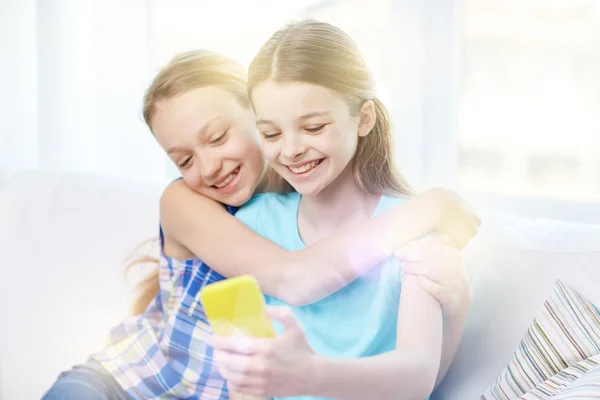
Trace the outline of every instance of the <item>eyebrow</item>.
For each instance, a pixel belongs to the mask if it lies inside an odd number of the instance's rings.
[[[209,127],[217,120],[221,117],[217,116],[210,119],[203,124],[196,132],[197,135],[201,135],[205,133],[208,128]],[[184,149],[182,149],[177,146],[173,146],[167,150],[167,154],[170,154],[174,152],[182,151]]]
[[[331,113],[328,111],[314,111],[316,112],[311,112],[298,117],[297,120],[299,121],[303,121],[310,118],[329,115]],[[274,122],[270,120],[262,119],[261,119],[256,122],[257,125],[268,124],[274,124]]]

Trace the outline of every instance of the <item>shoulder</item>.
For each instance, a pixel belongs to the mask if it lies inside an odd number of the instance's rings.
[[[193,206],[195,210],[202,210],[206,208],[207,211],[213,208],[224,208],[221,204],[196,192],[187,185],[184,181],[180,179],[173,182],[166,187],[160,198],[160,217],[161,221],[174,215],[179,215],[191,210],[188,206]]]
[[[403,197],[399,197],[391,195],[382,195],[378,204],[376,214],[382,213],[391,209],[392,209],[408,200]]]
[[[169,205],[182,197],[188,196],[195,192],[181,179],[177,179],[169,184],[163,191],[161,195],[160,200],[161,207],[164,205]]]
[[[234,212],[235,210],[229,210],[221,204],[198,193],[192,189],[182,180],[176,180],[166,187],[161,196],[159,217],[164,233],[170,236],[186,229],[182,229],[199,220],[205,221],[209,226],[213,219],[221,215]]]

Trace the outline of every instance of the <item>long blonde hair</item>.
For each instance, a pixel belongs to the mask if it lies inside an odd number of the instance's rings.
[[[398,171],[394,163],[391,123],[388,111],[375,94],[375,85],[371,75],[354,41],[342,30],[330,24],[311,20],[305,20],[288,26],[272,35],[255,56],[248,70],[248,91],[251,98],[253,88],[269,79],[278,82],[307,82],[328,88],[342,95],[346,100],[353,114],[357,114],[364,102],[370,100],[374,102],[376,113],[376,122],[372,130],[367,136],[359,138],[357,149],[354,157],[353,170],[354,177],[359,187],[367,194],[387,194],[410,198],[414,193],[411,187]],[[269,188],[275,190],[287,187],[282,178],[270,176]]]
[[[156,112],[157,104],[161,102],[195,89],[208,86],[218,86],[233,94],[243,107],[250,107],[247,89],[247,77],[245,69],[233,59],[207,50],[196,50],[179,54],[160,70],[145,93],[143,104],[143,118],[152,132],[152,120]],[[126,267],[127,273],[136,265],[151,263],[155,266],[148,275],[137,284],[134,291],[135,296],[132,308],[132,314],[138,314],[143,313],[150,302],[159,293],[158,260],[149,256],[142,256],[129,263]]]

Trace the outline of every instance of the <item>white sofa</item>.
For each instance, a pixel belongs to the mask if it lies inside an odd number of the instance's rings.
[[[60,371],[85,360],[89,353],[101,347],[109,329],[127,314],[130,301],[123,273],[126,258],[136,245],[157,235],[158,199],[165,182],[140,184],[116,178],[82,175],[59,175],[36,173],[0,173],[0,247],[2,282],[0,301],[2,324],[0,331],[0,399],[39,399]],[[526,328],[549,293],[555,279],[560,278],[600,305],[600,226],[525,219],[484,213],[481,233],[465,251],[465,258],[470,271],[474,293],[474,303],[460,350],[447,378],[433,398],[462,400],[477,399],[508,362]]]

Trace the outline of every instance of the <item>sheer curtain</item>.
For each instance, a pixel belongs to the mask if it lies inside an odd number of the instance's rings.
[[[154,72],[149,41],[150,8],[147,1],[91,0],[2,0],[0,47],[4,58],[0,66],[0,85],[3,89],[3,95],[0,99],[0,169],[40,169],[45,171],[107,174],[142,180],[166,179],[168,172],[168,161],[145,126],[141,114],[143,92]]]
[[[398,157],[402,169],[413,182],[446,184],[449,178],[444,175],[441,183],[429,176],[449,170],[436,154],[438,168],[435,172],[424,169],[431,147],[424,145],[421,134],[425,129],[443,133],[450,138],[453,125],[449,118],[454,97],[452,87],[453,68],[423,68],[431,62],[426,55],[439,54],[435,65],[451,65],[454,55],[449,52],[438,54],[437,50],[451,48],[453,27],[445,23],[431,25],[429,7],[436,9],[436,21],[453,21],[455,1],[431,0],[422,5],[411,0],[379,1],[369,6],[372,16],[369,20],[361,18],[365,5],[358,0],[338,1],[306,0],[290,3],[271,0],[257,0],[251,3],[229,0],[219,3],[197,0],[51,0],[0,0],[2,4],[0,46],[4,59],[0,69],[0,86],[6,90],[0,101],[0,169],[28,169],[58,172],[109,174],[137,180],[166,180],[177,173],[150,134],[141,117],[143,93],[157,69],[178,52],[195,48],[210,48],[232,56],[246,65],[270,34],[290,19],[315,18],[331,22],[348,31],[363,48],[378,81],[380,94],[392,112],[399,136]],[[433,89],[423,83],[443,80],[449,83],[436,85],[435,97],[428,94]],[[424,124],[430,114],[438,115],[436,127]],[[435,99],[435,104],[428,103],[424,109],[425,99]]]
[[[598,2],[591,0],[514,1],[492,0],[376,0],[367,5],[361,0],[236,1],[180,0],[0,0],[0,89],[0,170],[20,169],[116,175],[135,180],[165,181],[178,174],[145,127],[141,117],[142,95],[157,68],[178,52],[195,48],[209,48],[230,55],[245,65],[273,31],[291,19],[314,18],[336,24],[346,30],[359,44],[378,82],[379,94],[392,113],[397,139],[396,153],[401,170],[419,190],[432,185],[450,186],[481,197],[481,202],[509,212],[522,208],[525,215],[596,221],[600,178],[597,106],[598,102]],[[516,17],[522,26],[515,36],[506,29]],[[537,78],[537,87],[529,77],[545,71],[545,77]],[[544,96],[549,87],[565,95]],[[550,140],[543,127],[553,126],[554,137]],[[550,112],[562,103],[573,106]],[[506,139],[509,131],[515,143]],[[503,108],[496,105],[503,98]]]

